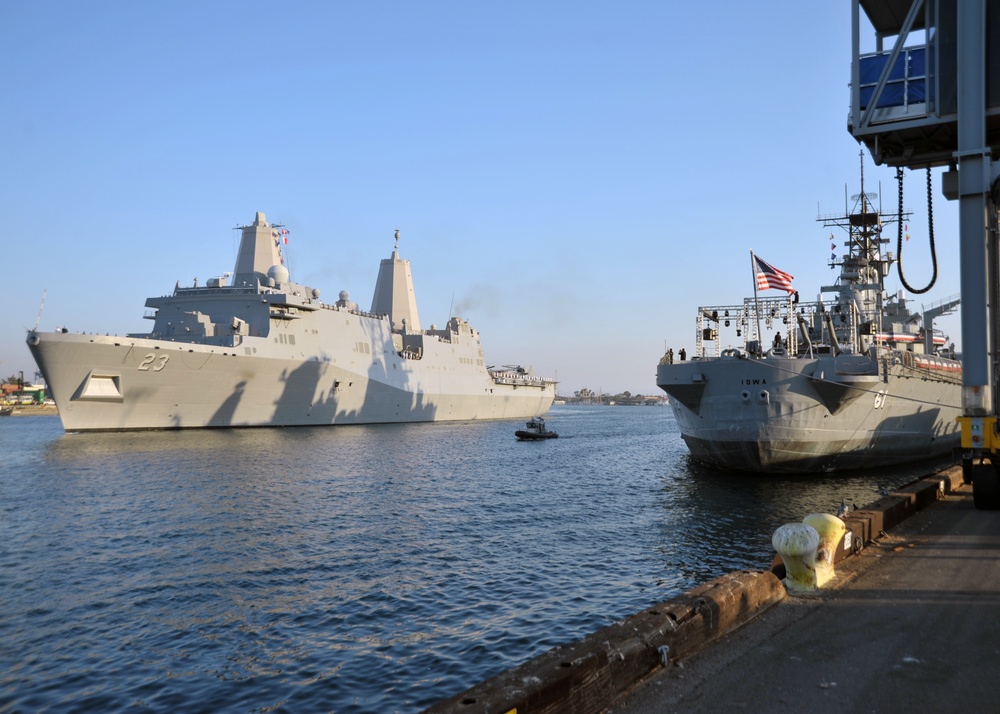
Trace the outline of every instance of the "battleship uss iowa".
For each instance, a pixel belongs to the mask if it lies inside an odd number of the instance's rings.
[[[389,423],[534,417],[546,412],[554,399],[555,383],[519,367],[494,368],[486,366],[479,333],[461,318],[452,317],[444,329],[421,330],[409,262],[399,257],[399,232],[391,258],[382,259],[370,311],[359,310],[345,290],[335,304],[321,303],[319,290],[292,282],[282,259],[282,233],[259,212],[253,224],[244,227],[231,285],[226,277],[210,279],[205,286],[177,287],[171,295],[146,300],[152,332],[122,337],[31,331],[26,340],[54,399],[66,431],[121,430]]]
[[[933,334],[933,317],[954,310],[959,300],[950,298],[927,308],[922,315],[909,310],[903,294],[887,295],[883,283],[894,260],[892,253],[881,254],[881,227],[903,218],[898,214],[877,214],[863,189],[854,207],[843,215],[818,219],[827,226],[847,232],[847,254],[830,260],[841,269],[835,285],[823,287],[818,302],[797,302],[797,294],[779,298],[745,299],[743,305],[704,307],[698,310],[695,355],[690,361],[675,362],[669,351],[657,367],[657,385],[667,393],[683,438],[695,460],[719,467],[751,472],[788,473],[871,468],[947,454],[960,443],[957,417],[961,415],[961,363],[944,355],[944,338]],[[721,348],[720,332],[728,326],[744,337],[742,347]],[[766,346],[749,334],[760,335],[761,320],[768,331],[776,327],[775,339]]]

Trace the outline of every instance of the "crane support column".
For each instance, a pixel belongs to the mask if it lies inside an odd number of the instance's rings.
[[[958,150],[956,154],[958,165],[962,312],[963,376],[962,406],[964,416],[995,416],[991,384],[991,347],[989,314],[997,306],[990,305],[987,284],[988,248],[988,208],[991,167],[990,151],[985,142],[985,28],[986,22],[985,0],[964,0],[958,7],[957,27],[958,75],[961,79],[958,89]]]

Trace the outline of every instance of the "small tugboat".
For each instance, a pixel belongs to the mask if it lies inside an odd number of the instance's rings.
[[[516,439],[524,441],[548,439],[559,437],[557,433],[546,428],[543,417],[534,417],[526,422],[526,428],[515,432]]]

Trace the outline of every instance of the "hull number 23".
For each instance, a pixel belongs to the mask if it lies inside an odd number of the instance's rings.
[[[161,371],[166,365],[169,359],[169,354],[162,354],[158,357],[152,353],[148,353],[143,359],[138,368],[139,371],[148,371],[151,369],[155,372]]]

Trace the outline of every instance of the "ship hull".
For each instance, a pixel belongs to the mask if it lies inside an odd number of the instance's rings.
[[[684,441],[695,459],[718,468],[750,472],[775,473],[823,472],[872,468],[945,455],[959,445],[960,435],[956,418],[961,415],[960,373],[938,374],[903,364],[901,360],[886,360],[881,369],[866,358],[803,358],[743,359],[720,357],[658,367],[658,385],[667,392]]]
[[[452,355],[463,346],[443,345],[447,356],[430,354],[421,360],[405,359],[390,349],[374,350],[375,358],[337,349],[289,354],[265,338],[245,339],[230,347],[141,338],[53,333],[30,333],[27,343],[58,407],[66,431],[112,431],[164,429],[336,425],[528,418],[545,413],[555,397],[555,384],[544,380],[532,385],[498,384],[484,368]]]

